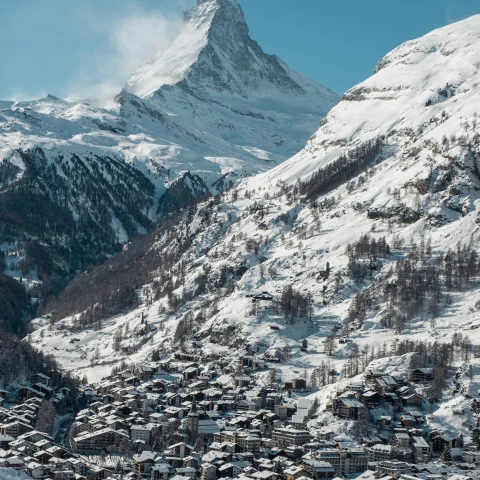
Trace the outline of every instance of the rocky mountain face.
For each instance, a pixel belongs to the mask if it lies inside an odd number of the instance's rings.
[[[236,0],[205,0],[185,12],[184,24],[170,45],[156,54],[136,71],[127,83],[126,90],[150,102],[164,112],[172,113],[176,121],[189,126],[196,136],[208,144],[227,145],[237,153],[210,152],[208,160],[217,164],[222,173],[241,175],[252,171],[248,164],[254,163],[256,171],[264,171],[303,148],[305,136],[317,128],[312,128],[339,100],[334,93],[293,71],[274,55],[265,54],[257,43],[251,39],[243,13]],[[244,159],[235,167],[230,157]]]
[[[103,345],[125,326],[137,333],[123,340],[122,347],[131,362],[157,357],[180,348],[188,351],[202,343],[202,356],[214,352],[234,362],[246,348],[284,362],[275,365],[277,375],[286,380],[304,370],[309,379],[320,364],[327,365],[347,378],[353,356],[363,352],[365,362],[395,354],[398,342],[449,344],[464,330],[475,333],[480,326],[479,256],[480,140],[477,81],[480,62],[480,17],[476,16],[402,45],[380,61],[374,76],[347,92],[300,153],[269,171],[241,181],[229,191],[171,216],[140,244],[134,242],[109,263],[77,278],[51,306],[55,320],[82,333],[78,354],[62,353],[65,340],[55,337],[47,341],[43,348],[52,349],[61,363],[95,379],[109,371],[113,361],[120,361],[109,343],[92,365],[87,355],[100,341]],[[440,391],[430,392],[443,410],[454,394],[447,384],[440,383]],[[110,294],[123,288],[132,295],[128,307]],[[464,431],[465,425],[452,419],[451,427]],[[480,344],[477,333],[469,334],[472,345]],[[211,2],[200,2],[197,8],[205,8]],[[87,329],[97,323],[98,332]]]
[[[123,244],[139,233],[145,233],[165,214],[229,187],[240,178],[269,169],[299,150],[325,114],[339,100],[334,93],[292,71],[274,56],[266,55],[250,37],[241,9],[235,0],[212,0],[200,2],[185,13],[185,22],[171,45],[160,51],[134,74],[126,86],[112,102],[71,102],[52,96],[29,102],[0,101],[0,249],[8,254],[6,274],[23,279],[33,296],[46,298],[58,292],[75,273],[118,252]]]

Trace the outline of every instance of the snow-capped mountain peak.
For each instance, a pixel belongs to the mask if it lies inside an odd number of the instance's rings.
[[[194,90],[198,96],[200,90],[203,96],[211,96],[217,94],[232,94],[247,98],[275,98],[279,96],[295,96],[296,101],[304,102],[313,92],[318,96],[311,107],[320,109],[324,114],[335,98],[335,94],[290,70],[277,56],[265,54],[258,44],[249,37],[249,30],[242,9],[236,0],[202,0],[184,13],[184,23],[171,43],[159,51],[144,64],[137,69],[127,83],[126,89],[140,97],[151,97],[156,93],[160,95],[162,86],[178,85],[187,90]]]
[[[201,51],[208,44],[208,33],[215,15],[220,7],[219,0],[207,0],[199,3],[195,6],[185,11],[183,24],[173,41],[167,46],[155,54],[144,64],[135,71],[125,87],[132,93],[141,97],[147,97],[151,95],[163,85],[176,84],[184,79],[192,65],[196,62]]]

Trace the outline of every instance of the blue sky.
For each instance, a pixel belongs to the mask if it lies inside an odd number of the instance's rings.
[[[2,64],[0,79],[0,98],[35,98],[51,93],[61,96],[111,95],[121,87],[137,64],[174,35],[182,10],[195,0],[1,0],[0,56]],[[238,0],[245,12],[252,36],[269,53],[275,53],[298,71],[341,93],[370,75],[379,59],[386,53],[404,41],[423,35],[431,30],[480,12],[480,0]]]

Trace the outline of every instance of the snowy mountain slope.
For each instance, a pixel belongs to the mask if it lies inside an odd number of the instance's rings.
[[[260,158],[268,159],[272,154],[296,153],[302,146],[303,136],[338,100],[334,93],[293,71],[275,56],[265,54],[256,42],[249,37],[248,27],[241,9],[236,0],[198,0],[196,6],[185,12],[185,21],[172,43],[155,55],[135,72],[127,83],[126,90],[147,99],[165,112],[170,112],[183,122],[193,123],[197,128],[207,134],[227,141],[253,154],[259,145],[263,145]]]
[[[81,339],[77,349],[67,346],[68,337],[54,331],[40,340],[38,331],[33,336],[66,367],[97,381],[122,359],[113,349],[113,335],[120,329],[136,333],[124,336],[122,346],[127,362],[139,362],[183,348],[205,358],[217,356],[233,367],[247,345],[259,354],[284,360],[270,365],[282,380],[311,373],[323,362],[341,374],[347,366],[354,344],[363,352],[368,346],[368,359],[384,357],[377,366],[387,369],[402,366],[402,358],[395,355],[395,345],[401,341],[450,343],[456,334],[468,337],[474,347],[480,345],[480,297],[478,252],[480,245],[480,179],[479,175],[480,141],[477,111],[480,107],[477,82],[480,65],[480,17],[473,17],[401,46],[382,59],[375,75],[350,91],[328,115],[302,152],[270,171],[242,181],[232,190],[172,218],[168,228],[159,227],[149,243],[139,248],[133,244],[113,262],[74,281],[51,307],[61,324],[81,329],[71,334]],[[479,391],[478,375],[468,379],[459,391],[453,388],[453,372],[469,359],[475,369],[478,362],[454,344],[455,356],[443,394],[428,422],[468,433],[468,423],[454,418],[454,409],[469,405],[465,393]],[[104,319],[98,307],[106,293],[129,283],[124,270],[141,282],[138,307],[126,313],[110,302],[104,304],[118,314]],[[373,254],[374,242],[384,237],[390,252]],[[149,275],[137,276],[134,265],[151,265]],[[318,393],[322,402],[337,389],[331,385]],[[366,251],[348,258],[348,243]],[[336,353],[329,355],[327,339],[333,335]],[[267,370],[256,374],[267,383]],[[202,344],[201,351],[193,347],[193,339]],[[308,344],[307,352],[300,350],[305,338]],[[464,254],[456,244],[469,245]],[[94,320],[103,326],[87,327]],[[459,271],[472,271],[462,279]],[[342,336],[352,342],[339,343]],[[148,330],[140,320],[146,317]],[[389,292],[399,289],[398,297]]]
[[[61,289],[65,281],[80,269],[116,253],[124,243],[139,233],[144,233],[163,215],[206,195],[223,190],[240,178],[270,169],[300,149],[326,112],[339,100],[334,93],[304,78],[262,51],[248,36],[248,29],[239,6],[234,0],[211,0],[200,3],[187,12],[184,26],[170,47],[161,51],[134,76],[140,83],[131,83],[111,101],[67,101],[51,95],[34,102],[0,102],[0,240],[27,252],[23,277],[38,266],[40,275],[49,285],[43,293],[48,295]],[[228,70],[228,75],[211,90],[213,67],[205,69],[207,52],[214,52],[224,62],[217,72]],[[158,86],[152,94],[145,95],[140,80],[153,75]],[[254,96],[239,95],[239,78],[247,89],[249,76],[256,86],[250,90]],[[243,47],[248,48],[247,60],[257,66],[251,71],[238,58]],[[235,49],[230,42],[221,42],[221,38],[242,38],[243,46]],[[168,85],[163,85],[161,67],[172,73]],[[41,255],[48,258],[48,268],[40,266]],[[285,79],[279,84],[280,73]],[[261,74],[261,84],[255,79]],[[35,248],[26,248],[31,242]]]

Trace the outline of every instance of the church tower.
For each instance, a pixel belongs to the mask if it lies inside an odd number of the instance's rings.
[[[197,411],[196,401],[196,397],[194,395],[193,398],[191,409],[187,417],[187,421],[188,441],[190,445],[194,446],[198,436],[199,420],[199,415]]]

